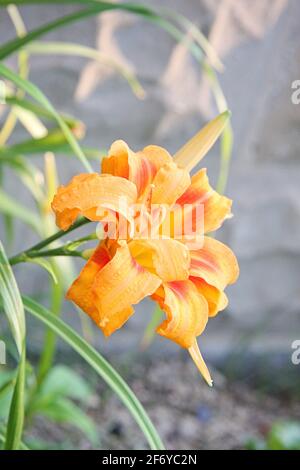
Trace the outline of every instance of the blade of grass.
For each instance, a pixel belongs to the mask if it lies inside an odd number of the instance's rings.
[[[39,168],[38,168],[25,158],[14,154],[8,156],[8,158],[1,158],[1,150],[0,153],[0,163],[7,163],[14,171],[16,176],[18,176],[24,185],[30,192],[37,203],[42,200],[43,196],[43,188],[44,180],[43,175]]]
[[[4,235],[6,246],[10,249],[12,248],[14,240],[14,221],[12,216],[7,214],[2,214],[1,213],[4,226]]]
[[[164,449],[162,442],[155,428],[143,407],[132,391],[120,376],[105,359],[70,327],[63,321],[54,315],[47,309],[28,297],[23,297],[25,309],[49,327],[68,344],[94,369],[119,397],[135,419],[143,432],[151,448],[155,450]]]
[[[123,4],[95,1],[88,1],[83,0],[79,1],[72,1],[64,0],[57,3],[77,3],[90,6],[89,8],[80,10],[69,15],[60,18],[30,32],[22,38],[17,38],[12,40],[0,47],[0,59],[3,59],[23,46],[44,34],[50,31],[66,25],[83,19],[96,14],[106,11],[119,9],[139,14],[148,17],[156,17],[156,15],[147,8],[132,4]],[[21,5],[28,4],[37,2],[23,1],[18,1],[14,4]],[[50,1],[46,2],[40,1],[39,4],[54,3]],[[0,0],[0,6],[6,5],[4,1]]]
[[[41,138],[47,136],[47,129],[45,126],[37,116],[31,112],[17,107],[12,107],[12,111],[22,125],[25,130],[34,138]]]
[[[0,388],[0,400],[8,393],[15,384],[16,380],[16,377],[12,377],[14,378],[9,378]]]
[[[18,369],[16,382],[10,406],[9,414],[6,432],[5,445],[5,449],[10,450],[18,449],[20,445],[24,421],[24,398],[25,378],[26,356],[25,336],[26,332],[24,309],[23,304],[16,281],[9,263],[4,249],[0,241],[0,292],[4,311],[7,317],[17,348],[20,358]]]
[[[46,330],[44,340],[44,347],[42,351],[38,366],[37,379],[37,386],[40,386],[50,370],[52,366],[54,361],[56,348],[57,336],[55,331],[48,327]],[[59,282],[51,284],[50,297],[51,304],[50,305],[52,314],[58,317],[61,313],[63,298],[63,284],[62,279],[63,275],[57,264],[51,264],[54,270]]]
[[[229,174],[230,164],[232,156],[233,148],[233,142],[234,138],[232,125],[229,121],[221,137],[221,157],[219,174],[216,189],[220,194],[224,194],[227,184]],[[220,112],[225,111],[228,107],[228,105],[216,73],[209,64],[205,63],[203,69],[210,83],[212,91],[214,95],[217,106]]]
[[[29,259],[26,261],[37,265],[41,267],[46,270],[51,277],[52,281],[56,284],[58,283],[58,280],[53,268],[50,262],[47,260],[43,258],[31,258],[33,259]]]
[[[0,240],[0,293],[3,304],[3,308],[9,322],[13,337],[17,347],[20,356],[21,356],[23,344],[25,336],[25,320],[23,304],[16,281],[5,252],[3,245]]]
[[[1,428],[0,431],[0,442],[5,443],[6,429]],[[20,442],[19,449],[22,450],[29,450],[28,446],[22,442]]]
[[[176,23],[177,23],[184,28],[200,47],[203,51],[208,61],[217,71],[222,72],[224,71],[224,66],[222,62],[217,53],[206,37],[198,27],[191,21],[188,18],[174,10],[170,9],[156,9],[157,12],[170,18],[174,19]]]
[[[96,0],[56,0],[54,3],[79,4],[89,7],[53,21],[39,28],[30,32],[23,37],[12,40],[0,47],[0,60],[5,58],[25,45],[50,31],[74,22],[81,20],[90,16],[112,10],[120,10],[139,15],[159,26],[170,34],[176,41],[181,41],[184,37],[181,31],[172,23],[145,6],[132,3],[115,3],[103,2]],[[191,43],[189,48],[194,56],[198,59],[203,57],[201,48],[195,43]],[[54,2],[50,0],[43,1],[27,0],[19,0],[14,3],[20,5],[33,4],[37,3],[42,4],[52,3]],[[0,0],[0,7],[8,3],[4,0]]]
[[[49,131],[45,137],[28,139],[14,145],[0,149],[0,160],[2,156],[3,157],[18,156],[26,154],[39,154],[47,152],[55,152],[65,148],[67,143],[66,137],[60,128],[56,128]]]
[[[32,148],[32,151],[24,152],[24,154],[19,154],[21,153],[15,151],[13,146],[0,149],[0,164],[4,163],[8,165],[13,167],[18,165],[18,159],[26,159],[26,157],[32,157],[40,155],[41,151],[40,153],[37,149]],[[107,151],[95,148],[82,146],[86,157],[90,160],[97,160],[98,163],[103,156],[107,155]],[[47,151],[57,152],[61,155],[65,155],[69,158],[73,156],[74,154],[68,143],[62,143],[56,147],[54,141],[52,147],[50,144],[48,148],[47,146]]]
[[[26,355],[25,340],[22,346],[22,352],[21,357],[18,368],[18,373],[16,382],[11,402],[7,426],[5,444],[4,446],[6,450],[15,450],[19,449],[21,443],[21,439],[23,430],[24,420],[25,396],[25,381],[26,359]]]
[[[56,122],[55,118],[54,118],[53,114],[43,107],[23,98],[21,99],[16,96],[5,96],[5,104],[22,108],[27,110],[42,118],[52,121]],[[82,122],[70,116],[65,115],[60,113],[60,116],[71,129],[76,129],[84,124]]]
[[[91,167],[82,150],[77,141],[74,137],[70,129],[57,112],[45,95],[41,92],[39,88],[29,81],[25,80],[18,76],[18,75],[2,64],[0,64],[0,75],[11,81],[26,92],[33,98],[49,111],[53,116],[62,130],[70,146],[78,158],[82,163],[88,172],[93,172]]]
[[[142,98],[145,96],[145,92],[142,86],[130,69],[123,66],[109,56],[93,48],[74,43],[64,42],[40,42],[36,41],[27,45],[24,49],[30,54],[53,55],[51,54],[60,55],[77,56],[93,60],[99,63],[99,64],[108,66],[113,69],[122,76],[127,81],[133,92],[137,97]]]
[[[66,25],[72,23],[101,12],[107,10],[111,9],[111,7],[106,7],[99,4],[99,7],[92,5],[88,9],[79,11],[53,21],[26,34],[23,38],[17,38],[10,41],[0,47],[0,60],[2,60],[14,52],[18,50],[23,46],[28,43],[36,39],[42,35],[53,30]],[[25,2],[14,2],[18,5],[26,4]],[[3,2],[4,1],[0,0],[0,6],[3,6]],[[42,2],[38,2],[41,4]]]
[[[19,219],[25,223],[38,233],[40,233],[40,222],[39,218],[35,213],[24,206],[11,197],[0,188],[0,211],[2,213]]]

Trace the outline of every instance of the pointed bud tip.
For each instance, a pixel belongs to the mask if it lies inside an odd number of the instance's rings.
[[[208,152],[222,133],[231,115],[230,110],[227,110],[220,114],[207,124],[195,135],[173,156],[176,163],[180,168],[184,168],[190,172],[202,159]]]
[[[203,373],[203,377],[208,386],[211,388],[214,386],[214,383],[210,375],[208,370],[207,369],[207,374],[204,375]]]
[[[232,112],[228,109],[219,115],[221,116],[219,117],[223,118],[227,120],[227,119],[231,118]]]

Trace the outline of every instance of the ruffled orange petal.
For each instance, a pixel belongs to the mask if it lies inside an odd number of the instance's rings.
[[[152,204],[164,204],[171,207],[176,201],[186,190],[189,186],[191,181],[189,174],[186,170],[178,168],[175,163],[172,162],[167,164],[160,168],[153,180],[153,185],[152,198],[151,200]]]
[[[166,312],[167,318],[157,329],[157,333],[177,343],[184,348],[189,348],[193,345],[195,338],[203,332],[207,323],[208,317],[208,307],[206,299],[199,293],[194,284],[190,281],[177,281],[165,284],[151,297],[157,301],[162,309]]]
[[[92,318],[97,323],[99,320],[99,314],[95,305],[92,290],[95,278],[98,273],[110,260],[110,255],[103,244],[99,244],[97,248],[80,273],[78,277],[69,288],[66,297],[72,301]]]
[[[191,256],[190,275],[192,276],[202,278],[209,284],[220,290],[224,290],[227,285],[233,283],[237,280],[239,273],[239,269],[237,260],[231,249],[219,241],[208,237],[204,237],[204,243],[202,248],[198,250],[189,252]]]
[[[56,223],[61,229],[66,230],[76,219],[80,214],[94,221],[107,220],[109,211],[119,212],[128,218],[128,209],[132,204],[136,202],[137,194],[135,185],[123,178],[109,175],[101,175],[94,173],[92,174],[82,174],[74,177],[68,185],[59,187],[52,203],[52,208],[56,215]]]
[[[208,304],[209,312],[209,317],[213,317],[217,315],[218,312],[223,310],[227,307],[228,303],[228,299],[224,292],[219,290],[215,287],[208,284],[202,279],[194,277],[190,277],[190,279],[195,285],[197,289],[206,299]]]
[[[132,305],[138,303],[144,298],[154,293],[161,283],[159,277],[149,272],[137,263],[131,255],[128,246],[125,242],[120,242],[120,246],[117,250],[113,258],[97,274],[94,281],[92,289],[94,303],[99,315],[97,323],[107,337],[123,325],[132,314],[133,310]]]
[[[129,179],[129,160],[135,158],[135,153],[131,151],[127,144],[121,140],[116,140],[111,146],[108,156],[103,158],[101,164],[101,172],[105,174],[109,174]]]
[[[155,169],[155,174],[160,168],[169,163],[173,163],[173,159],[167,150],[159,146],[155,145],[149,145],[144,148],[140,153],[149,160]]]
[[[152,145],[145,148],[139,152],[133,152],[125,142],[121,140],[116,140],[111,147],[108,156],[102,160],[102,172],[129,179],[131,181],[136,185],[139,197],[151,183],[158,170],[164,165],[172,161],[172,158],[166,150],[160,147]]]
[[[138,263],[150,271],[156,274],[165,282],[180,280],[185,280],[189,278],[190,257],[188,248],[183,244],[175,240],[170,239],[160,240],[149,240],[134,240],[130,242],[129,247],[132,255]]]
[[[231,212],[232,201],[226,197],[219,194],[211,188],[206,172],[206,169],[202,169],[192,177],[190,186],[189,187],[176,202],[180,206],[185,206],[185,217],[188,216],[192,218],[191,224],[186,224],[186,227],[191,226],[195,232],[196,221],[195,218],[195,207],[198,205],[203,205],[204,227],[204,233],[208,233],[217,229],[221,226],[225,218],[229,216]]]

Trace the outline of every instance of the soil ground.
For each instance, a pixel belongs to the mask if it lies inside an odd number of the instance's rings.
[[[265,436],[273,423],[282,420],[300,420],[300,405],[298,400],[288,398],[282,394],[266,394],[243,382],[229,381],[216,371],[212,371],[215,383],[212,389],[207,386],[199,376],[192,362],[177,358],[165,360],[153,360],[146,363],[135,363],[132,369],[122,372],[149,414],[168,449],[244,449],[251,438],[261,438]],[[98,385],[97,391],[87,411],[97,424],[99,431],[99,444],[96,448],[109,450],[120,449],[139,449],[148,448],[139,429],[123,405],[106,387]],[[31,435],[65,448],[89,449],[94,448],[81,433],[69,427],[55,425],[38,418]]]

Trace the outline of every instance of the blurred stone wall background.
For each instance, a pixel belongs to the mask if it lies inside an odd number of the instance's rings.
[[[229,290],[230,308],[211,322],[202,339],[203,348],[208,355],[222,355],[236,346],[248,334],[252,349],[261,351],[280,350],[289,353],[292,341],[299,336],[300,288],[300,105],[291,104],[292,82],[300,78],[300,2],[296,0],[168,0],[162,1],[145,1],[149,6],[173,8],[190,18],[209,38],[225,66],[220,81],[231,110],[235,141],[231,169],[226,193],[234,199],[234,218],[226,223],[218,236],[235,250],[240,261],[241,273],[238,283]],[[114,140],[123,137],[135,150],[152,142],[165,146],[172,152],[178,148],[217,112],[209,86],[201,71],[184,46],[175,44],[171,38],[157,27],[134,16],[113,11],[46,35],[45,39],[75,42],[95,47],[129,67],[136,73],[147,93],[142,101],[133,96],[126,82],[108,68],[79,58],[60,56],[32,57],[31,78],[61,111],[69,112],[84,121],[87,130],[86,143],[104,149]],[[144,302],[125,328],[115,334],[109,342],[100,337],[97,341],[101,349],[127,351],[135,348],[152,311],[152,303]],[[30,6],[20,10],[29,29],[73,10],[73,6]],[[17,274],[24,291],[43,291],[48,277],[37,268],[26,269],[18,265]],[[61,183],[65,182],[76,172],[82,170],[76,159],[61,157],[59,163]],[[219,149],[217,145],[204,161],[212,180],[216,183],[219,161]],[[31,232],[20,225],[13,251],[29,246],[35,239]],[[0,26],[0,41],[4,42],[15,35],[6,12],[1,9]],[[7,182],[7,191],[31,203],[21,187],[16,187],[12,181]],[[65,304],[66,318],[76,322],[77,315],[72,306]],[[177,346],[158,338],[155,345],[177,351]],[[38,341],[32,329],[32,344]],[[15,65],[14,57],[9,63]]]

